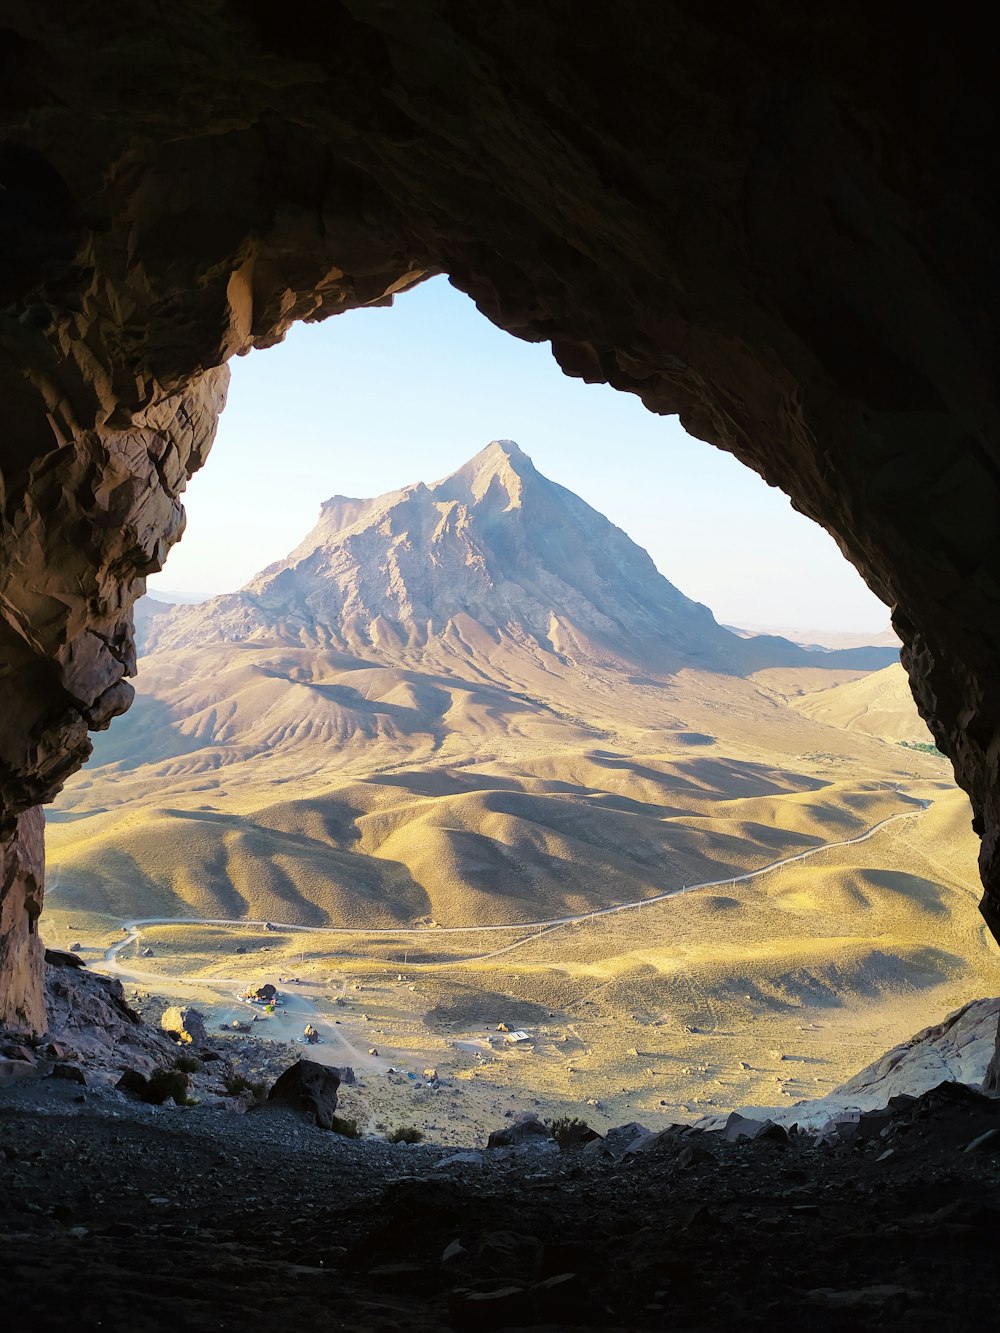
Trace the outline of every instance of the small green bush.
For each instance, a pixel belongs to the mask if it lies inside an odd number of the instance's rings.
[[[198,1072],[201,1068],[201,1062],[196,1058],[191,1056],[181,1055],[175,1059],[174,1068],[186,1074],[192,1074]]]
[[[399,1126],[387,1135],[387,1142],[395,1144],[402,1143],[413,1144],[421,1142],[425,1136],[421,1130],[412,1126]]]
[[[335,1116],[332,1119],[332,1131],[344,1137],[355,1139],[362,1137],[361,1132],[358,1127],[355,1119],[344,1118]]]

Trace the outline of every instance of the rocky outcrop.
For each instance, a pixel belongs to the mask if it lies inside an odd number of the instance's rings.
[[[911,1101],[949,1084],[966,1091],[969,1087],[995,1099],[1000,1093],[1000,1039],[998,1035],[1000,997],[974,1000],[897,1045],[823,1097],[782,1106],[738,1108],[726,1123],[721,1116],[708,1116],[697,1123],[703,1129],[721,1129],[746,1117],[752,1124],[770,1120],[815,1132],[834,1124],[857,1125],[860,1116],[877,1112],[899,1100]]]
[[[84,968],[69,968],[50,964],[45,969],[45,994],[48,1037],[64,1048],[83,1058],[90,1068],[119,1069],[126,1063],[143,1072],[149,1072],[170,1062],[176,1055],[176,1049],[166,1037],[143,1025],[139,1016],[126,1002],[122,985],[117,980],[100,976]]]
[[[35,1033],[43,1032],[45,1025],[45,1009],[41,986],[44,963],[44,948],[38,932],[38,918],[41,910],[44,861],[44,822],[41,808],[32,808],[10,820],[11,833],[0,854],[0,1028]]]
[[[1000,497],[995,376],[998,224],[988,188],[996,97],[990,47],[970,25],[902,23],[873,5],[811,11],[771,4],[736,13],[681,0],[655,9],[627,1],[614,15],[561,3],[530,11],[508,0],[482,7],[327,4],[292,11],[261,3],[164,7],[142,0],[85,7],[35,0],[7,6],[0,45],[6,85],[0,116],[0,386],[5,408],[0,527],[0,647],[7,704],[0,727],[0,811],[8,844],[20,814],[50,797],[88,753],[87,734],[127,707],[133,654],[129,607],[183,528],[179,492],[210,446],[230,355],[277,342],[291,323],[387,300],[429,272],[446,271],[497,324],[528,340],[548,340],[566,372],[637,394],[653,412],[678,412],[688,429],[739,456],[829,530],[893,612],[918,705],[973,801],[989,923],[1000,930],[1000,562],[994,528]],[[33,911],[6,894],[0,988],[13,993]],[[37,1022],[38,960],[33,995],[4,1002]]]

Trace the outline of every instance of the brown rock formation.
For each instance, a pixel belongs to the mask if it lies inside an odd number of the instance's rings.
[[[45,1006],[43,993],[44,951],[37,927],[42,901],[44,858],[44,822],[42,808],[34,807],[9,822],[14,828],[5,841],[0,861],[0,1029],[41,1033],[45,1028]]]
[[[999,247],[995,199],[988,186],[996,110],[990,45],[963,24],[936,26],[857,2],[815,12],[768,1],[738,13],[686,0],[655,6],[627,0],[613,14],[559,0],[539,10],[506,0],[480,7],[325,0],[161,5],[116,0],[94,7],[14,0],[0,36],[4,89],[0,115],[0,386],[5,406],[0,543],[0,651],[8,703],[0,727],[0,802],[7,823],[48,797],[89,752],[86,734],[128,706],[132,602],[184,524],[178,494],[211,445],[229,355],[276,342],[292,323],[383,300],[432,271],[446,270],[492,320],[522,338],[548,340],[566,372],[639,394],[653,412],[679,412],[688,430],[734,452],[829,530],[894,613],[917,702],[974,803],[990,924],[1000,926],[1000,560],[995,534],[1000,484],[994,378]]]

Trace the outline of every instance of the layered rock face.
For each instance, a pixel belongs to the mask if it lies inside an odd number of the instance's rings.
[[[13,830],[0,853],[0,977],[3,983],[0,993],[0,1028],[41,1032],[45,1025],[45,1005],[41,986],[44,968],[44,952],[37,925],[42,903],[44,864],[44,821],[41,809],[35,806],[13,820]]]
[[[958,23],[933,31],[854,2],[811,14],[771,2],[723,19],[690,0],[654,7],[624,0],[613,20],[561,0],[539,11],[505,0],[484,7],[300,0],[163,6],[140,0],[87,7],[35,0],[6,7],[0,47],[5,89],[0,112],[0,386],[5,408],[0,535],[0,649],[7,703],[0,729],[0,835],[12,840],[20,813],[48,799],[89,750],[85,734],[128,706],[132,602],[183,527],[179,492],[210,446],[230,355],[278,341],[291,323],[389,299],[428,272],[446,271],[496,323],[523,338],[548,341],[566,372],[639,394],[653,412],[679,412],[688,430],[738,455],[828,529],[894,613],[919,706],[974,802],[990,924],[1000,925],[1000,557],[995,539],[1000,483],[995,376],[998,257],[996,201],[987,183],[996,115],[990,45]]]

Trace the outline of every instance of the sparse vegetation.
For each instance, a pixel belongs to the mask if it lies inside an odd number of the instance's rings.
[[[155,1105],[161,1105],[171,1098],[178,1106],[190,1106],[196,1104],[189,1094],[189,1078],[186,1072],[176,1069],[159,1069],[149,1076],[147,1083],[146,1100]]]
[[[589,1125],[583,1120],[577,1117],[563,1116],[546,1122],[561,1151],[581,1145],[588,1137],[592,1137]]]
[[[332,1131],[344,1137],[355,1139],[361,1138],[362,1136],[355,1119],[334,1116],[332,1119]]]
[[[198,1072],[201,1068],[201,1062],[196,1058],[192,1056],[181,1055],[176,1058],[174,1064],[175,1069],[186,1074],[192,1074]]]
[[[413,1126],[399,1126],[387,1135],[387,1142],[395,1144],[403,1143],[412,1144],[421,1142],[424,1138],[423,1131]]]
[[[943,753],[934,743],[914,742],[904,740],[897,743],[905,748],[933,755],[939,757],[945,757]]]
[[[261,1102],[265,1100],[267,1092],[267,1083],[262,1081],[252,1081],[239,1073],[226,1074],[222,1081],[227,1095],[235,1097],[246,1091],[252,1092],[256,1101]]]

